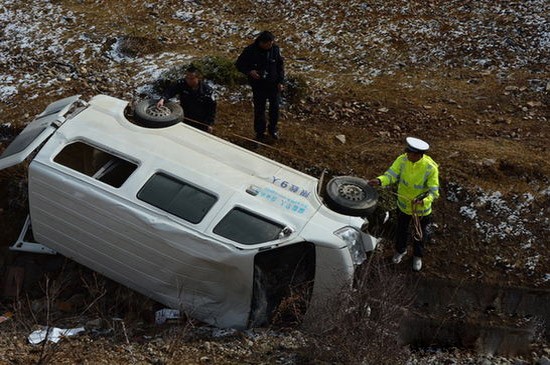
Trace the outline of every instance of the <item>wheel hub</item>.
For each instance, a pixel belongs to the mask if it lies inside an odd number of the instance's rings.
[[[146,109],[146,113],[151,116],[157,117],[161,117],[168,116],[171,114],[171,110],[165,106],[157,107],[156,105],[152,105]]]
[[[338,188],[338,192],[340,196],[348,200],[353,201],[360,201],[364,199],[365,199],[365,192],[359,187],[355,185],[347,184],[343,184]]]

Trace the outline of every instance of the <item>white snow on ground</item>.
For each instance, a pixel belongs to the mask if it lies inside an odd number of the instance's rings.
[[[464,202],[459,210],[460,214],[475,227],[482,237],[480,244],[496,240],[504,245],[513,245],[525,251],[529,256],[525,261],[524,265],[528,272],[534,271],[540,259],[540,255],[535,252],[535,247],[545,237],[539,237],[532,231],[533,227],[550,233],[550,218],[546,216],[544,208],[537,207],[535,196],[529,193],[504,198],[501,192],[490,192],[480,189],[473,195],[468,194],[466,190],[455,184],[448,185],[447,199],[454,202]],[[495,262],[510,268],[514,267],[507,260],[499,255],[495,255]],[[525,219],[526,213],[536,217],[533,221]],[[547,281],[546,276],[539,280]]]
[[[278,32],[279,42],[288,58],[288,70],[311,74],[319,80],[330,78],[327,70],[313,67],[322,58],[323,63],[353,77],[358,83],[369,84],[381,75],[391,74],[405,66],[445,64],[451,67],[489,68],[495,72],[533,65],[550,64],[550,23],[547,19],[550,9],[550,2],[544,0],[498,3],[489,0],[465,3],[458,1],[440,2],[436,7],[392,1],[376,2],[348,1],[345,5],[327,0],[305,1],[279,1],[276,6],[259,5],[249,9],[247,14],[280,19],[286,28]],[[0,101],[8,102],[10,97],[25,90],[37,90],[63,87],[63,81],[77,76],[74,67],[84,67],[92,61],[102,60],[111,83],[123,86],[132,94],[132,90],[149,91],[144,84],[153,81],[146,78],[158,75],[154,68],[167,69],[182,61],[180,57],[156,57],[131,59],[117,52],[122,34],[114,26],[111,34],[96,34],[96,29],[88,24],[82,24],[80,15],[65,10],[56,2],[48,1],[32,2],[24,5],[14,0],[5,0],[0,15],[0,65],[5,69],[14,69],[13,81],[1,90]],[[227,16],[236,14],[229,4],[217,6],[195,1],[183,1],[173,11],[174,24],[166,25],[166,32],[190,44],[223,45],[223,49],[234,54],[260,30],[251,23],[236,23]],[[49,74],[44,64],[61,62],[74,66],[63,74]],[[533,87],[542,91],[545,82],[534,82]],[[123,74],[115,71],[122,62],[127,69]],[[24,78],[29,72],[33,73],[33,81]],[[326,21],[328,12],[337,21]],[[155,5],[147,3],[148,8],[154,9]],[[112,39],[118,40],[109,48]]]
[[[11,75],[0,74],[0,87],[0,101],[3,101],[9,99],[11,95],[17,94],[18,90],[16,86],[14,84],[14,79]]]

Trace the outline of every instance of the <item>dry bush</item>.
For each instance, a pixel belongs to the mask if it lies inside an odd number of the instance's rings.
[[[336,300],[315,311],[313,317],[308,318],[306,329],[310,336],[309,347],[305,353],[305,357],[311,360],[345,364],[394,364],[403,363],[408,353],[399,340],[399,324],[406,309],[412,304],[413,298],[404,277],[391,270],[379,255],[372,255],[369,260],[358,272],[354,287],[341,293]]]
[[[305,76],[298,74],[294,74],[286,76],[286,86],[283,94],[286,101],[291,104],[295,104],[299,103],[305,99],[310,95],[310,89],[307,78]]]
[[[314,283],[308,281],[290,288],[290,294],[281,301],[274,312],[271,321],[271,325],[275,327],[292,327],[301,324],[304,320],[308,306],[308,300],[311,296],[311,291]]]
[[[130,34],[125,36],[120,39],[119,50],[122,54],[131,57],[135,57],[142,56],[155,53],[162,51],[162,46],[158,40],[134,34]]]

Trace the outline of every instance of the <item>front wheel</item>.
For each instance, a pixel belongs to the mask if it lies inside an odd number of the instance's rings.
[[[343,214],[353,216],[359,216],[363,217],[372,214],[375,210],[378,199],[378,194],[375,188],[371,187],[366,180],[357,177],[347,176],[333,177],[327,184],[326,189],[326,201],[328,206],[334,211]]]

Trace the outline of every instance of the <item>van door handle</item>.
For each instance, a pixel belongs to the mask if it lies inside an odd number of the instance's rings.
[[[277,238],[281,239],[290,236],[293,232],[294,234],[294,229],[288,226],[287,226],[283,228],[279,234],[279,237]]]

